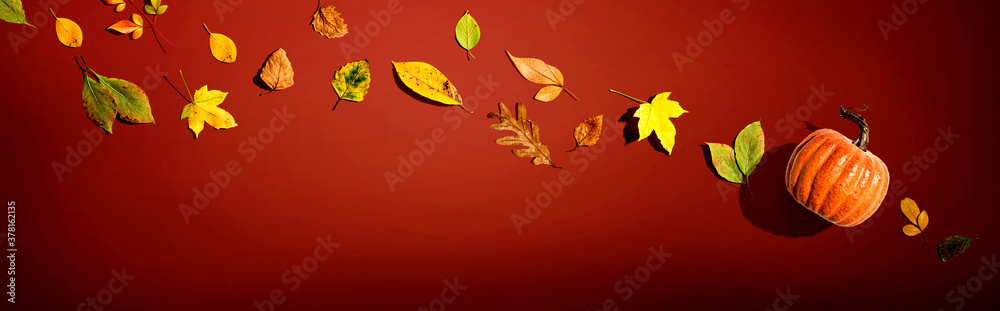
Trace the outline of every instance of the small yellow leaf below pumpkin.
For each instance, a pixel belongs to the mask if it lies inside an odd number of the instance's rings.
[[[905,225],[902,229],[903,234],[909,236],[914,236],[918,234],[922,234],[927,245],[929,246],[926,236],[924,232],[929,222],[929,217],[927,212],[919,209],[915,201],[909,198],[905,198],[900,202],[901,206],[901,212],[910,224]]]

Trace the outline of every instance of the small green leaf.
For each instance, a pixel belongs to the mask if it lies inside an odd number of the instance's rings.
[[[37,28],[37,27],[27,22],[21,1],[19,0],[0,0],[0,19],[12,23],[18,24],[22,24]]]
[[[157,9],[152,6],[148,4],[146,5],[144,5],[143,9],[146,14],[151,15],[156,15],[157,13]]]
[[[362,101],[364,97],[367,93],[370,86],[370,66],[368,60],[366,59],[349,63],[340,68],[335,74],[335,76],[331,83],[340,99],[358,102]]]
[[[101,83],[110,89],[114,97],[117,104],[118,119],[127,123],[155,123],[151,110],[148,98],[144,91],[135,84],[125,80],[97,75]]]
[[[729,182],[741,184],[742,182],[742,174],[739,170],[736,163],[734,150],[730,145],[715,143],[707,143],[710,149],[713,164],[718,174]]]
[[[152,6],[157,7],[157,8],[161,6],[161,0],[152,0],[150,1],[152,5]]]
[[[735,142],[735,154],[737,164],[744,176],[750,176],[763,157],[764,151],[764,135],[759,120],[746,126],[737,136]]]
[[[163,6],[159,6],[156,10],[156,15],[161,15],[165,13],[168,7],[168,5],[161,5]]]
[[[102,84],[96,81],[89,76],[85,75],[82,95],[83,105],[89,119],[108,134],[112,134],[112,127],[117,113],[115,100],[111,90]]]
[[[470,52],[479,42],[481,35],[480,27],[474,18],[466,11],[464,15],[460,19],[457,24],[455,29],[456,35],[456,39],[462,48],[466,49],[469,57],[475,58]]]
[[[954,257],[963,253],[970,245],[972,241],[977,238],[970,238],[956,235],[945,238],[938,246],[938,252],[939,258],[942,262],[946,262]]]

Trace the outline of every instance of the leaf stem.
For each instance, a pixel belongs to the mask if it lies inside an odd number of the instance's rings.
[[[567,88],[563,87],[563,90],[573,98],[576,100],[579,100],[579,98],[569,90]]]
[[[609,89],[609,91],[625,97],[642,104],[648,104],[648,102],[643,101],[625,94],[612,89]],[[573,95],[570,92],[571,96]],[[569,93],[568,91],[567,89],[567,93]]]
[[[189,98],[191,98],[193,101],[193,97],[190,92],[190,88],[189,88],[185,78],[183,74],[182,70],[179,70],[179,73],[182,79],[183,84],[184,82],[185,90],[187,91]],[[193,102],[192,100],[191,102]]]
[[[744,181],[743,186],[745,186],[746,190],[746,192],[748,192],[750,197],[752,197],[754,196],[752,190],[750,189],[750,185],[749,176],[744,176]]]
[[[929,247],[929,243],[925,233],[922,229],[921,231],[921,234],[923,237],[925,241],[925,246],[928,247]]]
[[[476,58],[471,52],[471,50],[467,50],[467,58],[470,62],[472,60],[470,59],[474,59]]]
[[[464,110],[469,113],[473,113],[473,111],[467,109],[464,105],[465,104],[460,104],[459,106]]]
[[[212,33],[209,29],[205,23],[202,23],[204,30],[210,35],[212,35]]]
[[[337,107],[341,101],[343,99],[338,97],[338,99],[335,104],[331,110],[332,111],[334,111]]]
[[[177,87],[171,83],[167,77],[168,76],[163,76],[164,80],[186,101],[190,103],[193,102],[193,101],[184,96],[184,93],[181,93]],[[184,80],[182,72],[181,71],[182,81]],[[186,80],[185,82],[184,81],[186,87]],[[188,93],[190,94],[189,90]]]
[[[166,42],[175,48],[178,47],[171,42],[159,31],[159,29],[155,25],[155,23],[148,18],[144,13],[144,11],[140,9],[130,0],[125,2],[127,2],[135,9],[141,14],[138,14],[144,18],[150,25],[154,32],[164,38]],[[161,43],[161,48],[166,53],[165,49],[163,47]],[[157,39],[158,45],[160,40]],[[155,35],[154,33],[154,39]]]

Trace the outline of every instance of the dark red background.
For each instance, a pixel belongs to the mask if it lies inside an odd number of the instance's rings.
[[[276,288],[288,298],[276,310],[414,310],[438,298],[447,277],[469,287],[446,310],[595,310],[610,298],[623,310],[704,309],[761,310],[773,307],[777,288],[799,296],[790,310],[896,309],[953,310],[960,305],[946,301],[948,292],[967,282],[999,248],[995,191],[998,40],[994,6],[981,1],[928,1],[885,41],[876,22],[889,19],[899,1],[752,1],[745,11],[730,1],[585,1],[552,30],[545,11],[560,12],[560,1],[402,1],[402,9],[351,60],[366,58],[372,62],[372,90],[362,103],[343,102],[330,113],[337,96],[329,84],[335,70],[347,62],[340,43],[354,43],[388,1],[334,2],[352,30],[344,39],[324,39],[308,26],[316,2],[243,1],[221,19],[211,1],[172,1],[157,25],[178,48],[161,52],[149,31],[137,42],[108,34],[102,28],[128,16],[92,0],[63,4],[57,14],[75,20],[85,31],[83,47],[68,50],[57,42],[51,20],[16,53],[4,40],[0,52],[3,61],[1,201],[17,201],[17,310],[70,310],[107,287],[111,269],[124,268],[136,278],[107,306],[107,310],[250,310]],[[854,136],[857,127],[837,117],[837,106],[871,106],[865,114],[872,126],[871,150],[886,162],[893,178],[906,186],[851,240],[844,228],[826,226],[788,201],[781,175],[791,147],[811,131],[803,126],[787,137],[777,122],[805,106],[813,85],[835,94],[806,120]],[[222,107],[233,114],[240,126],[226,131],[206,129],[196,141],[178,117],[185,101],[165,83],[147,88],[157,125],[121,125],[60,182],[52,168],[94,128],[81,109],[81,76],[72,59],[81,54],[98,73],[140,83],[157,64],[180,88],[179,68],[193,90],[203,85],[230,93]],[[643,99],[667,90],[689,113],[673,121],[679,131],[673,156],[655,151],[646,140],[624,145],[620,136],[607,135],[604,152],[584,148],[594,159],[562,153],[573,145],[571,129],[585,117],[601,114],[612,124],[637,104],[607,91],[610,87]],[[509,134],[491,130],[486,115],[499,102],[525,102],[557,161],[574,180],[520,235],[511,221],[511,213],[525,214],[525,198],[535,198],[561,171],[531,164],[492,140]],[[730,141],[746,124],[759,119],[778,149],[753,177],[754,198],[731,192],[721,196],[700,144]],[[430,106],[405,94],[393,81],[390,61],[427,61],[443,71],[470,103],[482,75],[502,84],[455,130],[459,108]],[[538,58],[560,68],[579,102],[564,94],[549,104],[531,99],[540,86],[521,79],[503,52]],[[294,87],[264,96],[251,80],[268,53],[284,47],[296,71]],[[187,225],[178,209],[232,159],[244,170]],[[680,73],[671,58],[725,9],[733,9],[736,20]],[[316,238],[328,236],[342,246],[293,292],[281,278],[283,272],[312,254]],[[440,127],[448,138],[392,192],[384,176]],[[644,264],[652,246],[674,254],[627,302],[613,285]],[[268,126],[274,107],[298,116],[248,163],[238,145]],[[930,214],[929,249],[919,237],[903,237],[899,199],[912,196]],[[949,128],[962,136],[914,181],[903,165],[933,147],[939,130]],[[454,23],[469,9],[484,30],[471,63],[454,40]],[[234,40],[240,51],[235,64],[221,64],[211,57],[202,23]],[[939,263],[933,245],[952,233],[979,238],[966,253],[947,263]],[[997,280],[991,280],[961,309],[982,310],[998,306]],[[21,34],[22,26],[3,23],[0,34]],[[24,4],[29,16],[43,11],[33,0]]]

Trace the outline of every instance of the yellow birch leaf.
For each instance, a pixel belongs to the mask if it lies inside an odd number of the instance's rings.
[[[55,27],[58,40],[65,46],[72,48],[80,47],[82,44],[83,36],[82,31],[78,24],[71,20],[66,18],[60,18],[55,15],[51,8],[49,8],[49,12],[56,20]]]
[[[210,36],[209,42],[211,51],[214,58],[223,63],[231,63],[235,62],[237,55],[237,49],[235,44],[231,39],[224,35],[217,33],[212,33],[203,22],[203,27]]]

